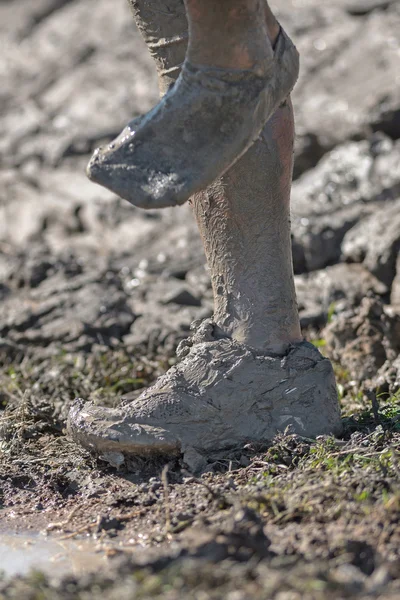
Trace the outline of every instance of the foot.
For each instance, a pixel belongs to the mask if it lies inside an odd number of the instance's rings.
[[[293,431],[305,437],[340,433],[341,423],[334,374],[329,360],[323,357],[314,346],[306,342],[290,346],[284,356],[266,355],[227,338],[213,339],[210,326],[203,325],[203,333],[196,334],[193,345],[180,347],[180,354],[186,356],[140,396],[122,408],[108,409],[78,400],[71,410],[68,422],[68,430],[73,439],[85,447],[100,454],[139,455],[159,454],[172,455],[183,454],[185,462],[194,470],[204,467],[209,456],[241,446],[249,442],[266,442],[290,425]]]
[[[272,59],[263,75],[250,69],[246,70],[196,66],[186,61],[176,83],[157,106],[138,122],[130,123],[118,138],[107,147],[97,149],[88,166],[87,172],[91,180],[113,191],[136,206],[146,209],[159,208],[183,204],[195,193],[205,188],[221,175],[242,156],[257,138],[267,121],[290,93],[297,79],[299,66],[297,51],[282,29],[276,42]]]

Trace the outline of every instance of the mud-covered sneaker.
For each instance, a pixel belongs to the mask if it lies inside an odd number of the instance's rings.
[[[184,204],[194,193],[204,189],[219,177],[243,155],[258,137],[264,125],[290,93],[298,77],[299,61],[297,50],[282,29],[277,39],[272,59],[266,74],[262,76],[250,70],[238,70],[198,66],[185,62],[178,80],[155,108],[138,121],[132,121],[111,145],[96,150],[87,168],[88,175],[91,180],[111,190],[136,206],[146,209],[151,209]]]
[[[322,434],[340,434],[341,420],[334,374],[330,361],[322,356],[314,346],[306,342],[291,345],[283,356],[265,354],[227,338],[215,340],[209,337],[209,341],[198,341],[183,348],[185,357],[136,399],[122,407],[114,409],[105,408],[78,400],[71,409],[68,421],[68,432],[74,440],[88,449],[100,454],[115,453],[140,456],[152,454],[176,455],[183,454],[185,462],[194,470],[204,467],[209,456],[243,446],[250,442],[267,442],[290,425],[292,431],[306,437],[315,437]]]

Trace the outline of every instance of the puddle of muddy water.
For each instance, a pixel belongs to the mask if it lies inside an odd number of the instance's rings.
[[[58,540],[54,538],[46,538],[41,535],[20,535],[0,534],[0,571],[8,577],[19,575],[25,575],[32,570],[39,570],[50,576],[60,576],[68,574],[79,575],[97,570],[106,566],[107,562],[104,552],[97,552],[92,543],[84,540]]]

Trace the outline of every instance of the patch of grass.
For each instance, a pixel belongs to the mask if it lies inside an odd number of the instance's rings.
[[[148,360],[141,357],[132,357],[121,351],[110,351],[105,354],[69,354],[63,353],[43,359],[30,359],[0,369],[0,379],[2,383],[2,401],[4,406],[8,404],[18,404],[24,395],[36,405],[51,404],[56,413],[65,416],[64,406],[69,404],[75,397],[80,397],[107,405],[114,405],[119,399],[119,394],[124,394],[140,389],[153,381],[167,367],[162,360]]]
[[[57,437],[61,435],[69,409],[73,400],[79,397],[109,406],[115,406],[120,400],[121,395],[136,391],[151,383],[166,367],[164,359],[149,360],[140,356],[131,357],[124,352],[111,350],[105,354],[63,353],[43,358],[26,358],[19,362],[0,366],[1,395],[0,428],[0,455],[3,462],[22,456],[24,446],[30,459],[40,460],[33,443],[48,434]]]

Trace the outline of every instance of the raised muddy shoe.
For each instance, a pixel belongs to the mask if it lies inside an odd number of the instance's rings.
[[[282,29],[280,31],[266,75],[261,76],[251,71],[198,66],[185,61],[179,78],[156,107],[138,121],[132,121],[111,145],[96,150],[87,168],[88,175],[91,180],[111,190],[137,207],[151,209],[184,204],[194,193],[204,189],[220,176],[241,157],[258,137],[264,125],[292,90],[298,77],[299,61],[297,50]]]
[[[197,341],[185,349],[186,356],[136,399],[124,406],[114,409],[105,408],[77,400],[71,409],[68,421],[68,432],[74,440],[88,449],[102,455],[120,456],[122,463],[124,455],[144,456],[154,454],[170,456],[182,454],[185,462],[194,471],[203,468],[209,458],[251,442],[263,443],[272,440],[276,434],[290,426],[292,431],[302,436],[312,438],[322,434],[341,434],[341,421],[335,379],[330,361],[322,356],[314,346],[306,342],[291,345],[283,356],[273,356],[261,353],[227,338],[215,340],[209,334],[206,341]]]

